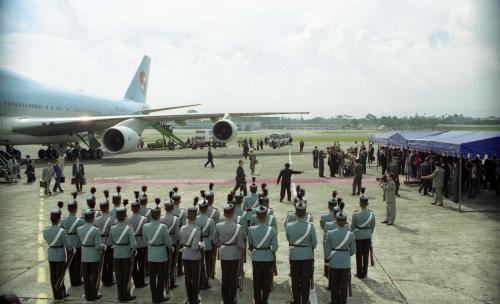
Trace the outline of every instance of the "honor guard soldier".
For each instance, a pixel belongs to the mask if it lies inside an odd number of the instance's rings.
[[[69,241],[65,230],[59,227],[61,217],[61,213],[59,210],[55,210],[50,213],[51,226],[45,228],[43,232],[43,236],[48,245],[47,254],[50,271],[50,277],[54,300],[60,300],[69,296],[67,295],[64,283],[65,269],[66,255],[66,251],[72,251],[74,247]]]
[[[170,201],[164,202],[165,212],[165,216],[161,218],[160,222],[166,225],[170,236],[173,248],[171,252],[170,260],[169,258],[168,263],[168,273],[166,277],[165,284],[167,289],[173,289],[178,286],[175,284],[176,280],[176,264],[178,260],[179,252],[180,248],[179,247],[180,221],[178,217],[174,215],[174,204]]]
[[[343,212],[338,212],[336,216],[338,228],[328,231],[324,248],[325,258],[328,262],[329,266],[329,285],[331,289],[331,303],[346,304],[348,288],[350,281],[351,256],[356,252],[356,247],[353,233],[346,229],[346,223],[347,215]]]
[[[199,304],[199,286],[200,282],[201,254],[200,242],[201,238],[201,230],[195,224],[198,208],[192,207],[187,210],[187,223],[182,226],[180,233],[180,240],[182,256],[182,261],[184,265],[185,273],[185,286],[188,299],[187,303],[192,304]]]
[[[272,208],[269,208],[269,199],[266,197],[260,197],[259,200],[259,207],[255,208],[252,210],[253,216],[252,215],[250,226],[254,226],[258,224],[259,223],[257,215],[257,211],[258,211],[260,207],[265,207],[266,211],[266,224],[276,229],[277,229],[277,222],[276,218],[273,214],[273,212]]]
[[[148,197],[144,195],[143,195],[139,198],[140,206],[140,213],[141,215],[146,217],[147,218],[147,222],[150,222],[151,220],[151,209],[147,207],[148,201]]]
[[[256,207],[257,207],[258,201],[258,196],[257,194],[258,188],[256,184],[252,184],[249,188],[250,188],[250,194],[244,197],[243,209],[245,210],[252,209]]]
[[[105,245],[101,243],[100,229],[94,226],[95,216],[95,210],[86,210],[84,213],[85,224],[77,229],[77,233],[82,247],[82,254],[81,258],[82,264],[82,272],[84,283],[85,301],[94,301],[101,298],[101,294],[98,293],[98,288],[97,284],[98,280],[100,263],[101,251],[104,249]]]
[[[180,222],[181,227],[185,225],[186,223],[186,210],[182,208],[180,208],[181,200],[181,196],[175,191],[176,187],[175,186],[172,195],[172,200],[174,204],[174,215],[178,217]],[[182,259],[181,255],[178,255],[177,266],[177,276],[179,276],[183,275],[183,266]]]
[[[136,263],[133,268],[133,273],[134,286],[137,288],[142,288],[146,286],[145,281],[145,266],[147,254],[147,250],[148,246],[146,242],[143,237],[143,225],[147,222],[147,218],[141,215],[140,214],[140,203],[136,201],[131,204],[131,208],[133,213],[129,220],[128,224],[132,227],[134,235],[136,239],[137,247],[137,253],[135,261]]]
[[[222,272],[221,295],[224,303],[235,303],[236,299],[236,293],[240,274],[240,265],[243,261],[242,253],[244,248],[242,227],[234,221],[234,205],[229,204],[224,207],[224,213],[225,221],[217,224],[215,229],[214,238],[214,243],[218,246],[220,246],[220,255]]]
[[[113,208],[109,211],[109,215],[113,218],[116,219],[116,211],[121,205],[121,196],[116,194],[112,195],[112,200]]]
[[[214,198],[214,192],[210,191],[204,194],[207,202],[209,206],[208,207],[207,213],[208,217],[214,221],[215,225],[219,223],[220,221],[220,213],[218,209],[214,207],[213,208]],[[218,252],[218,248],[214,243],[213,245],[211,258],[211,267],[207,270],[209,273],[211,278],[214,279],[215,277],[215,273],[216,263]]]
[[[101,244],[109,244],[107,242],[112,225],[113,227],[118,221],[109,214],[109,201],[101,201],[100,206],[102,213],[95,221],[95,226],[100,229],[101,237]],[[100,267],[102,267],[102,282],[104,286],[111,286],[114,284],[113,279],[113,249],[110,245],[103,250],[105,250],[104,257],[104,264]]]
[[[332,193],[332,197],[328,202],[328,212],[322,214],[320,220],[320,225],[322,230],[324,230],[325,223],[329,222],[334,220],[333,209],[334,208],[337,206],[337,202],[336,198],[337,194],[337,191],[333,191]]]
[[[246,210],[242,207],[244,196],[240,193],[234,195],[235,213],[235,217],[242,216],[245,211]]]
[[[116,214],[118,223],[111,228],[108,240],[108,245],[113,246],[113,269],[114,269],[117,286],[118,298],[119,301],[128,301],[133,300],[137,297],[130,295],[130,284],[132,273],[131,274],[132,266],[132,260],[135,255],[135,251],[137,246],[136,241],[132,227],[127,224],[126,221],[127,216],[125,207],[121,207],[116,210]]]
[[[71,262],[69,266],[69,270],[71,286],[78,286],[82,284],[81,271],[81,248],[79,240],[77,233],[77,228],[84,225],[84,221],[76,215],[77,213],[77,204],[76,200],[72,200],[67,204],[69,215],[61,220],[61,226],[66,232],[68,240],[71,246],[75,248],[75,253]]]
[[[164,297],[165,278],[167,269],[167,262],[171,257],[170,253],[172,252],[172,245],[167,226],[161,223],[160,224],[161,209],[157,208],[151,210],[151,215],[152,221],[144,225],[143,234],[144,239],[149,245],[148,253],[149,275],[149,281],[153,303],[159,303],[167,301],[169,299]]]
[[[90,195],[92,196],[87,197],[86,201],[88,208],[89,209],[83,210],[82,209],[81,216],[79,217],[84,218],[85,210],[91,210],[95,212],[95,216],[97,217],[101,215],[101,211],[95,209],[96,204],[96,200],[94,195]]]
[[[307,206],[305,201],[300,201],[295,204],[295,210],[296,220],[287,224],[285,229],[290,248],[289,254],[292,285],[293,303],[308,303],[309,299],[309,293],[313,277],[314,257],[314,250],[317,244],[316,232],[313,223],[306,221],[307,215],[306,210]]]
[[[250,227],[248,235],[249,248],[252,253],[253,281],[254,297],[254,304],[264,304],[268,303],[268,298],[272,288],[275,263],[275,254],[278,248],[277,228],[267,225],[268,219],[268,209],[263,206],[259,206],[256,211],[257,225]]]
[[[296,211],[289,211],[285,220],[284,226],[286,227],[289,223],[295,222],[297,220]],[[313,222],[314,220],[313,216],[309,213],[306,213],[305,218],[304,220],[307,222]],[[304,200],[296,198],[295,204],[296,206],[299,202],[303,202],[306,206],[307,204],[307,200]]]
[[[344,214],[348,214],[347,213],[343,211],[345,205],[340,198],[336,201],[340,202],[337,207],[334,207],[333,210],[333,220],[325,223],[324,229],[325,237],[326,239],[326,235],[328,231],[333,230],[337,228],[336,218],[336,214],[340,212],[344,212]],[[350,226],[348,225],[347,225],[344,227],[348,230],[350,230]]]
[[[371,240],[375,225],[375,217],[372,211],[367,209],[368,203],[368,197],[361,196],[359,201],[360,209],[354,212],[352,217],[351,230],[354,233],[356,246],[356,270],[358,278],[363,278],[367,277],[369,256],[371,248]]]
[[[215,225],[214,221],[207,216],[209,204],[205,201],[198,205],[199,209],[199,213],[196,220],[195,225],[201,229],[201,240],[204,244],[204,256],[202,260],[204,264],[201,270],[201,276],[200,289],[203,290],[209,289],[211,287],[209,283],[209,273],[206,271],[209,270],[211,265],[213,249],[213,236],[215,229]]]

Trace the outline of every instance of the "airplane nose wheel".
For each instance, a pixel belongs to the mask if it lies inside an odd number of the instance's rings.
[[[38,152],[38,155],[39,159],[45,159],[46,155],[46,151],[44,149],[40,149]]]

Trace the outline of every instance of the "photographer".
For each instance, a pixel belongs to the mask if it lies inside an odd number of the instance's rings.
[[[389,225],[394,225],[396,214],[396,185],[394,181],[394,175],[391,173],[389,173],[388,177],[385,176],[381,178],[380,186],[384,191],[384,199],[386,203],[386,219],[381,223],[385,223]]]

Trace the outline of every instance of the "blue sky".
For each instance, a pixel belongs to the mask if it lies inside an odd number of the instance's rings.
[[[201,111],[240,111],[307,110],[314,116],[330,117],[340,114],[363,116],[367,113],[378,115],[409,115],[418,114],[436,115],[459,113],[475,116],[500,115],[500,85],[499,33],[500,1],[429,0],[409,1],[386,0],[374,1],[280,1],[71,1],[0,1],[0,65],[38,80],[62,87],[114,98],[121,98],[142,56],[146,54],[153,57],[147,101],[154,107],[202,102]]]

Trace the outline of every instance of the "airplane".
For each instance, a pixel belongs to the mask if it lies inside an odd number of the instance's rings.
[[[160,122],[175,122],[181,125],[192,119],[210,119],[213,123],[212,132],[215,140],[222,143],[229,142],[237,136],[237,126],[230,118],[241,116],[279,115],[294,114],[308,114],[308,112],[213,113],[192,113],[182,114],[154,114],[157,112],[196,106],[200,104],[194,104],[151,109],[146,102],[151,58],[144,56],[122,100],[113,100],[91,96],[83,93],[64,90],[45,85],[0,67],[0,145],[8,146],[41,144],[54,146],[60,153],[64,153],[68,144],[79,139],[88,145],[88,153],[96,158],[102,158],[103,153],[101,147],[111,153],[127,153],[136,149],[144,129]],[[87,134],[87,143],[82,137]]]

